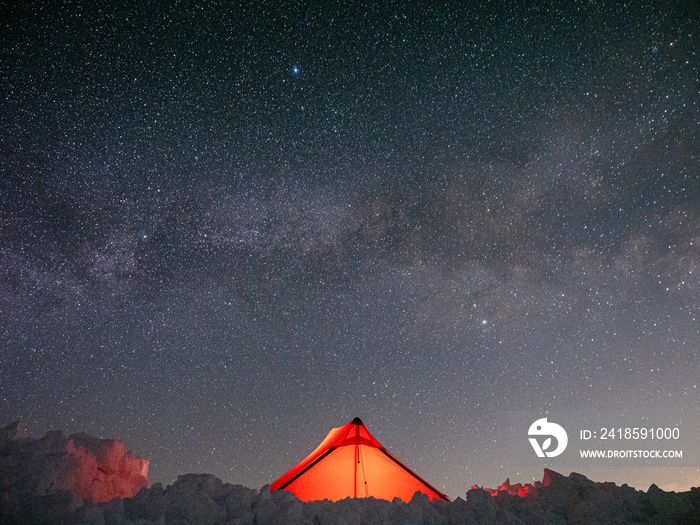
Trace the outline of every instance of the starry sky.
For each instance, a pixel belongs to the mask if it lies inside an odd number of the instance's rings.
[[[700,403],[700,9],[696,1],[441,2],[144,2],[1,2],[0,44],[0,425],[20,418],[36,438],[51,428],[124,439],[131,450],[151,461],[149,481],[169,483],[184,472],[211,472],[225,481],[257,488],[276,479],[315,448],[329,429],[359,416],[391,452],[440,490],[455,498],[475,483],[488,486],[541,479],[542,469],[515,469],[506,462],[503,410],[696,410]],[[636,468],[582,472],[595,480],[679,489],[700,485],[698,468]]]

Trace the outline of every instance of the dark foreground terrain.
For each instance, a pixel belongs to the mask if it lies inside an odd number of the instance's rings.
[[[146,462],[123,450],[123,444],[115,440],[101,440],[80,434],[67,437],[54,432],[41,439],[24,438],[18,423],[0,430],[0,524],[52,524],[139,525],[162,524],[236,525],[251,524],[519,524],[611,523],[700,524],[700,487],[682,493],[666,492],[653,485],[645,492],[612,483],[596,483],[575,472],[566,477],[545,468],[543,481],[527,486],[524,497],[512,494],[518,490],[488,490],[476,488],[450,502],[428,500],[427,496],[417,493],[409,503],[372,499],[347,499],[336,502],[325,501],[303,502],[284,490],[270,493],[268,485],[259,490],[228,484],[208,474],[186,474],[165,489],[160,483],[145,489]],[[114,494],[121,495],[103,502]]]

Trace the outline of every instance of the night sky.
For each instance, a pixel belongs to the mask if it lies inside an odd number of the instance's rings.
[[[270,483],[314,449],[329,429],[359,417],[392,453],[449,497],[463,496],[470,486],[541,480],[542,469],[518,469],[506,463],[503,410],[699,410],[700,387],[700,7],[696,1],[646,2],[405,2],[257,2],[112,2],[1,2],[0,45],[0,426],[20,418],[36,438],[51,428],[124,439],[129,449],[151,461],[149,481],[168,483],[186,472],[205,472],[255,489]],[[594,480],[678,489],[700,484],[698,468],[583,471]]]

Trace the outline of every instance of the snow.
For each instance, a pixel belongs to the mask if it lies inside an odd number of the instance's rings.
[[[21,423],[16,422],[0,430],[0,490],[11,488],[16,491],[47,495],[62,490],[69,490],[81,499],[96,502],[106,502],[116,497],[124,498],[136,495],[140,489],[147,487],[147,477],[149,462],[126,451],[123,441],[98,439],[84,434],[74,434],[67,437],[57,431],[48,432],[42,439],[24,438]]]
[[[543,481],[527,486],[523,496],[517,495],[524,486],[510,484],[509,479],[497,490],[472,488],[465,495],[450,502],[429,499],[425,494],[416,493],[408,503],[370,498],[302,502],[291,493],[282,490],[271,492],[269,484],[257,490],[227,483],[209,474],[188,474],[180,476],[175,483],[164,488],[158,483],[149,488],[143,487],[132,497],[118,497],[105,502],[79,496],[86,488],[86,473],[93,475],[93,462],[106,477],[118,475],[129,465],[128,473],[141,475],[148,466],[141,459],[124,452],[123,443],[77,435],[66,438],[54,432],[39,440],[23,439],[20,426],[0,428],[0,522],[17,523],[33,522],[106,525],[163,525],[196,524],[200,525],[371,524],[392,524],[571,523],[683,523],[700,521],[700,488],[682,493],[666,492],[652,485],[646,493],[624,485],[619,487],[612,483],[596,483],[575,472],[567,477],[545,468]]]

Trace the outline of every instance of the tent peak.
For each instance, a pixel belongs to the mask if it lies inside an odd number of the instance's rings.
[[[362,420],[358,417],[355,417],[352,422],[352,424],[359,425],[363,425],[363,424]]]

